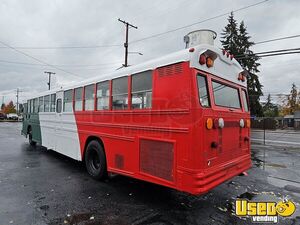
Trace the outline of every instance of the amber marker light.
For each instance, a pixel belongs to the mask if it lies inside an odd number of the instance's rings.
[[[212,118],[208,118],[206,122],[206,125],[207,129],[212,129],[213,127],[213,122]]]
[[[246,127],[249,128],[250,128],[251,124],[251,123],[250,119],[247,119],[246,122]]]
[[[207,67],[209,68],[213,66],[214,62],[210,57],[207,57],[206,62]]]

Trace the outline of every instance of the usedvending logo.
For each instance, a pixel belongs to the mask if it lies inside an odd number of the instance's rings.
[[[291,201],[289,200],[285,200],[277,202],[257,202],[249,201],[241,199],[237,199],[235,203],[235,212],[237,216],[242,217],[250,217],[252,221],[252,222],[261,223],[269,222],[270,223],[277,223],[278,221],[279,216],[284,217],[289,217],[295,212],[296,208],[295,204]]]

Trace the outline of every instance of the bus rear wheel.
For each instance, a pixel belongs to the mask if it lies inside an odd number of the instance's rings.
[[[98,141],[94,140],[88,143],[85,153],[85,164],[88,172],[91,177],[97,180],[102,180],[106,178],[107,176],[107,168],[106,159],[103,147],[102,146]]]
[[[28,129],[29,143],[31,146],[35,146],[36,144],[36,142],[32,140],[32,131],[31,127]]]

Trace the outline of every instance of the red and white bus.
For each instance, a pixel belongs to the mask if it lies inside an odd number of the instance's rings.
[[[226,52],[207,44],[202,44],[135,66],[128,67],[105,76],[101,75],[79,83],[48,91],[32,97],[25,103],[22,133],[29,138],[30,144],[35,145],[36,143],[79,161],[84,161],[88,172],[93,178],[102,179],[106,177],[108,172],[119,174],[154,183],[197,195],[207,192],[223,182],[249,169],[251,165],[250,152],[250,120],[245,73],[237,61]]]

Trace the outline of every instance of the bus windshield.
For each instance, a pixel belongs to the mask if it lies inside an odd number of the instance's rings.
[[[234,88],[218,82],[216,81],[212,81],[213,91],[215,103],[218,106],[233,108],[236,108],[240,109],[241,108],[241,104],[240,102],[238,89]]]

